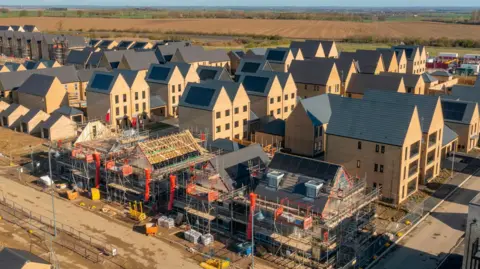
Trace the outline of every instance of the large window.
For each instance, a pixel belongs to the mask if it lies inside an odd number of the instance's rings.
[[[436,149],[434,149],[428,153],[427,158],[427,165],[433,163],[435,159]]]
[[[412,180],[407,184],[407,194],[409,195],[416,191],[416,186],[417,178],[416,178]]]
[[[357,148],[360,149],[362,149],[362,143],[360,140],[357,144]]]
[[[410,158],[412,158],[419,154],[420,146],[420,141],[416,141],[418,142],[412,144],[410,147]]]
[[[426,171],[425,180],[427,181],[433,178],[434,171],[434,167],[432,167]]]
[[[429,142],[428,147],[435,145],[437,141],[437,132],[433,132],[435,133],[430,134],[428,140]]]
[[[418,160],[415,161],[409,164],[409,177],[410,177],[416,174],[418,170]]]

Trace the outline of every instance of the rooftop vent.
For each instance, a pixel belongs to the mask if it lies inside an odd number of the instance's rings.
[[[321,189],[324,183],[320,180],[309,180],[309,181],[305,183],[306,191],[306,196],[309,198],[313,198],[313,199],[318,197],[321,191]]]
[[[283,177],[284,177],[284,174],[277,171],[272,171],[267,174],[268,182],[268,187],[278,189],[279,186]]]

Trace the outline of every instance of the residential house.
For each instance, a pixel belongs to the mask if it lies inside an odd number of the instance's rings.
[[[405,50],[396,50],[389,48],[377,48],[377,52],[378,51],[382,52],[383,57],[385,66],[390,66],[392,62],[389,59],[390,55],[394,54],[396,58],[396,62],[398,65],[396,68],[397,71],[391,71],[393,72],[403,73],[407,73],[407,60],[405,52]],[[395,68],[392,66],[391,70]]]
[[[422,133],[418,109],[414,106],[407,106],[399,104],[361,100],[349,98],[342,98],[338,104],[334,106],[326,131],[327,137],[326,141],[325,160],[329,162],[341,165],[351,173],[365,178],[369,187],[381,189],[383,199],[393,204],[398,204],[404,201],[417,190],[420,164],[420,156]],[[351,119],[353,114],[355,120]]]
[[[256,131],[254,135],[254,142],[259,144],[263,147],[272,146],[270,147],[277,148],[284,147],[285,130],[286,126],[285,120],[279,119],[275,119],[261,126],[261,128]]]
[[[220,49],[210,50],[206,50],[202,47],[198,46],[187,46],[178,48],[172,57],[170,62],[180,62],[192,64],[195,68],[201,65],[217,67],[223,67],[230,71],[229,62],[230,60],[225,50]]]
[[[358,50],[355,52],[343,52],[340,54],[340,58],[346,58],[350,61],[353,60],[357,62],[358,66],[358,72],[364,74],[378,74],[385,71],[385,68],[382,53],[378,51],[368,50]]]
[[[196,46],[192,46],[190,43],[186,42],[170,42],[168,43],[156,46],[155,51],[155,53],[160,63],[165,63],[170,62],[173,56],[176,52],[178,48],[189,47],[198,47]]]
[[[145,41],[136,41],[130,48],[130,49],[137,50],[148,50],[153,48],[153,44],[151,42]]]
[[[264,59],[267,51],[267,49],[263,48],[251,48],[246,51],[246,56],[244,57],[252,59],[254,58],[257,59]]]
[[[406,89],[403,78],[394,76],[383,76],[367,74],[362,74],[356,73],[352,75],[352,76],[346,88],[346,93],[348,97],[357,98],[361,98],[366,90],[374,89],[405,93]]]
[[[232,50],[227,53],[227,54],[230,59],[230,67],[232,74],[235,74],[237,71],[238,66],[240,65],[240,61],[244,58],[245,54],[245,51],[241,50]]]
[[[479,126],[479,113],[478,104],[475,102],[455,100],[450,98],[441,100],[444,120],[446,125],[458,135],[458,151],[469,152],[475,148],[478,142]]]
[[[449,93],[453,86],[455,86],[458,82],[458,78],[454,78],[452,74],[451,74],[447,71],[442,70],[438,70],[426,75],[424,75],[424,79],[428,79],[432,78],[433,81],[434,79],[434,83],[430,83],[428,90],[428,94],[433,95],[444,95]]]
[[[57,77],[39,74],[33,74],[17,89],[18,99],[18,103],[30,109],[40,109],[47,113],[50,113],[64,105],[68,105],[69,100],[67,92]]]
[[[215,140],[219,138],[234,139],[242,139],[247,136],[246,126],[250,116],[250,102],[249,97],[241,83],[232,82],[217,80],[210,80],[199,83],[189,83],[187,86],[179,104],[179,124],[181,129],[188,129],[206,133],[209,140]]]
[[[130,89],[131,111],[131,116],[134,126],[137,120],[141,122],[149,119],[150,115],[150,100],[151,94],[149,85],[145,79],[146,77],[146,70],[140,70],[138,71],[134,70],[120,70],[120,69],[113,72],[122,74]]]
[[[81,69],[77,71],[77,74],[79,82],[79,90],[77,95],[73,95],[69,96],[70,105],[79,104],[80,104],[86,101],[86,91],[87,85],[91,78],[94,73],[98,71],[103,72],[108,72],[107,68],[103,67],[99,68],[97,68]],[[82,106],[84,105],[79,105]]]
[[[314,60],[306,60],[302,61],[296,60],[292,61],[289,71],[292,75],[297,87],[299,97],[306,98],[326,93],[341,94],[341,84],[342,84],[335,61],[335,59],[323,58]]]
[[[242,75],[239,80],[245,89],[250,99],[251,110],[259,117],[263,117],[269,115],[279,119],[286,119],[296,105],[296,87],[289,87],[289,92],[285,92],[279,77],[275,72],[261,72],[261,73]]]
[[[151,64],[159,64],[158,60],[155,55],[153,50],[142,51],[129,50],[125,51],[121,60],[118,66],[118,69],[137,70],[148,70]]]
[[[197,73],[200,79],[200,81],[213,80],[218,80],[233,81],[231,77],[229,72],[223,67],[200,66],[199,66],[197,69]]]
[[[365,92],[364,99],[370,101],[383,102],[408,106],[416,106],[422,131],[422,137],[420,155],[420,169],[419,182],[426,184],[426,183],[440,174],[441,154],[444,132],[444,121],[441,102],[439,97],[422,95],[415,95],[393,92],[372,90]],[[401,74],[410,76],[412,74]]]
[[[176,117],[178,114],[178,104],[181,98],[187,84],[191,82],[196,83],[200,82],[200,78],[192,65],[185,63],[179,63],[169,62],[165,64],[152,64],[148,71],[145,79],[150,87],[151,96],[159,96],[152,100],[157,101],[155,105],[161,105],[162,101],[166,104],[166,108],[164,111],[160,109],[158,116],[171,117]]]
[[[91,47],[87,47],[81,50],[74,50],[70,51],[65,61],[65,65],[74,65],[76,69],[82,69],[87,68],[87,63],[91,55],[94,51]]]
[[[117,50],[127,50],[129,49],[134,45],[135,41],[129,40],[123,40],[119,41],[117,46],[116,49]]]
[[[299,49],[281,48],[268,48],[265,54],[265,59],[269,62],[271,66],[274,71],[284,72],[288,71],[293,60],[304,60],[302,53]]]
[[[74,122],[79,123],[83,123],[85,119],[83,111],[73,107],[67,106],[65,105],[52,112],[52,114],[55,113],[60,114],[65,116]]]
[[[15,129],[19,126],[21,117],[24,115],[28,113],[29,109],[21,105],[17,104],[11,104],[10,106],[0,113],[1,126],[6,127],[11,129]]]
[[[100,49],[103,50],[113,50],[117,45],[118,47],[118,42],[114,40],[102,40],[102,41],[98,43],[95,47]]]
[[[425,94],[425,83],[423,78],[422,75],[409,74],[405,73],[404,73],[383,72],[379,74],[382,76],[385,76],[402,77],[405,85],[406,91],[408,93],[418,94],[422,95]]]
[[[2,112],[10,106],[11,105],[5,102],[0,100],[0,113]]]
[[[298,48],[302,50],[303,57],[306,59],[319,58],[338,58],[338,52],[335,41],[317,40],[307,40],[303,41],[292,41],[289,48]]]
[[[245,58],[243,58],[240,62],[235,74],[235,80],[239,80],[238,79],[241,75],[248,74],[256,73],[262,71],[273,71],[273,70],[270,64],[267,60],[263,59]]]
[[[126,50],[121,50],[119,51],[104,51],[103,53],[106,60],[109,63],[108,70],[117,69],[121,62],[125,53],[128,51]]]
[[[61,114],[57,113],[52,113],[48,119],[41,124],[41,138],[47,139],[51,141],[56,141],[74,138],[77,134],[77,124],[69,119],[69,118]]]
[[[398,53],[404,52],[407,60],[407,73],[414,74],[423,74],[426,70],[426,60],[427,56],[426,54],[426,50],[424,46],[410,45],[399,45],[397,46],[392,46],[392,50],[393,49]]]
[[[43,259],[35,255],[30,252],[23,250],[5,247],[0,251],[0,267],[4,268],[13,269],[50,269],[53,267],[50,263]]]
[[[448,71],[442,70],[437,70],[429,74],[432,76],[438,80],[439,80],[439,83],[442,83],[453,79],[453,74],[449,73]]]
[[[23,28],[25,32],[40,32],[38,28],[34,25],[24,25]]]
[[[25,115],[20,118],[20,131],[24,133],[36,136],[41,136],[41,124],[45,121],[50,117],[50,115],[39,109],[30,109]]]
[[[378,49],[377,47],[376,51],[378,51],[382,54],[382,58],[384,63],[385,72],[395,73],[399,73],[399,65],[397,57],[395,50],[387,49]]]
[[[285,149],[294,154],[304,156],[313,157],[324,153],[326,142],[326,130],[332,114],[333,107],[338,106],[343,97],[335,94],[324,94],[300,100],[298,104],[291,114],[286,120],[285,137]]]
[[[450,128],[446,125],[444,125],[444,129],[442,141],[442,149],[441,153],[440,158],[443,159],[447,158],[452,152],[456,152],[457,151],[458,139],[458,134],[457,134]]]
[[[263,75],[270,76],[276,76],[282,88],[283,92],[283,107],[284,105],[283,114],[283,119],[287,118],[293,110],[296,105],[297,101],[298,92],[296,84],[294,79],[291,73],[272,71],[259,71],[257,74],[261,76]],[[272,120],[275,119],[272,115]]]

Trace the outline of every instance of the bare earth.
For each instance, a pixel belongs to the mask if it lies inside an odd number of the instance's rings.
[[[136,232],[124,226],[108,220],[85,210],[79,208],[67,201],[55,199],[55,207],[57,220],[98,239],[104,242],[108,242],[116,246],[120,255],[129,261],[124,267],[127,269],[133,268],[137,269],[170,268],[195,269],[200,268],[197,264],[183,256],[179,250],[159,240]],[[18,183],[4,177],[0,175],[0,196],[4,195],[8,199],[13,201],[17,204],[29,209],[34,212],[46,216],[51,216],[51,199],[49,195]],[[86,268],[80,265],[73,266],[70,264],[67,268]],[[1,227],[0,232],[8,232],[7,227]],[[100,265],[96,265],[95,268],[104,268]],[[73,261],[67,258],[63,260]]]
[[[132,29],[155,31],[183,31],[207,33],[219,33],[227,35],[233,33],[242,34],[277,35],[293,38],[327,38],[338,39],[356,36],[397,37],[407,37],[434,38],[447,37],[451,39],[467,38],[476,40],[480,39],[480,25],[460,25],[426,22],[377,22],[371,23],[353,22],[331,21],[287,20],[215,19],[114,19],[92,18],[53,18],[49,17],[33,18],[6,18],[0,19],[0,24],[5,25],[9,24],[16,25],[32,24],[36,25],[42,30],[57,30],[57,22],[63,21],[63,30],[115,29],[120,30]]]

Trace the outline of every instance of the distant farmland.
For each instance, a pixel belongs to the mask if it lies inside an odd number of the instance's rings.
[[[480,26],[470,25],[462,25],[428,22],[408,22],[398,21],[365,23],[361,22],[326,21],[304,20],[272,20],[250,19],[116,19],[94,18],[82,18],[23,17],[19,18],[6,18],[0,19],[0,26],[9,24],[16,25],[32,24],[36,25],[42,30],[57,31],[62,20],[62,30],[114,30],[118,31],[133,30],[155,32],[183,32],[213,34],[276,35],[289,38],[314,38],[339,39],[368,36],[395,38],[402,38],[406,37],[427,39],[432,38],[467,39],[480,40]]]

